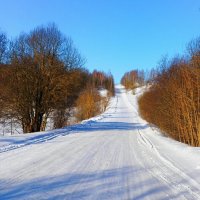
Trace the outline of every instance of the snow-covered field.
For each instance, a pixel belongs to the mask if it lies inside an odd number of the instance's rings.
[[[4,136],[0,136],[0,199],[47,199],[92,200],[96,199],[103,200],[121,200],[166,199],[200,199],[200,148],[193,148],[175,141],[162,135],[158,130],[152,128],[143,120],[139,117],[137,105],[137,96],[141,93],[141,89],[137,89],[134,97],[130,92],[126,93],[122,86],[118,85],[116,88],[116,97],[111,100],[110,105],[106,112],[99,116],[70,127],[42,133],[28,134],[30,135]]]

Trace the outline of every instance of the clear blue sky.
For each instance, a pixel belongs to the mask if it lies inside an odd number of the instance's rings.
[[[12,38],[16,36],[21,32],[27,32],[37,26],[43,24],[47,24],[54,21],[65,35],[71,36],[79,50],[87,59],[86,67],[90,70],[96,68],[107,72],[111,70],[118,83],[123,73],[135,68],[142,69],[149,69],[156,66],[161,57],[167,54],[170,56],[185,52],[185,45],[192,39],[200,35],[200,0],[0,0],[0,28]]]

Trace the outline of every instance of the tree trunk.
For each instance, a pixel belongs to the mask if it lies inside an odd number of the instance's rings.
[[[40,131],[45,131],[46,126],[47,122],[47,114],[44,114],[43,117],[40,129]]]

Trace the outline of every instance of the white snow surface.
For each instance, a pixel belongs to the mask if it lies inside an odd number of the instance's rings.
[[[102,97],[108,97],[108,90],[106,89],[100,89],[99,92]]]
[[[0,199],[48,199],[87,200],[141,200],[145,199],[160,200],[176,199],[180,200],[185,199],[200,199],[200,148],[195,148],[182,144],[162,135],[159,130],[151,127],[146,121],[142,120],[138,113],[137,102],[137,98],[142,92],[144,88],[137,89],[134,96],[131,92],[126,92],[121,85],[116,85],[116,97],[111,100],[109,107],[106,112],[96,117],[73,126],[48,132],[14,136],[0,136]]]

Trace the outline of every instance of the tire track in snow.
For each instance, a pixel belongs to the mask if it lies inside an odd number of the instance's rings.
[[[178,193],[182,192],[184,194],[187,190],[188,194],[192,194],[192,198],[197,199],[200,199],[200,195],[198,191],[199,191],[200,185],[195,180],[191,178],[179,169],[171,162],[162,156],[157,149],[150,140],[145,137],[145,134],[142,134],[140,130],[138,130],[138,142],[139,144],[143,144],[143,147],[146,147],[146,151],[150,151],[154,154],[151,157],[151,161],[157,166],[156,171],[151,172],[156,178],[161,179],[175,189]],[[176,178],[178,174],[179,179],[181,176],[182,182],[181,180],[182,183],[177,182]],[[160,162],[161,160],[162,165],[157,165],[159,158]],[[149,157],[145,159],[149,159],[150,154],[146,155],[144,156]],[[188,184],[186,186],[183,182],[183,181]],[[186,199],[191,198],[187,196]],[[192,186],[192,188],[188,186],[188,185]]]

